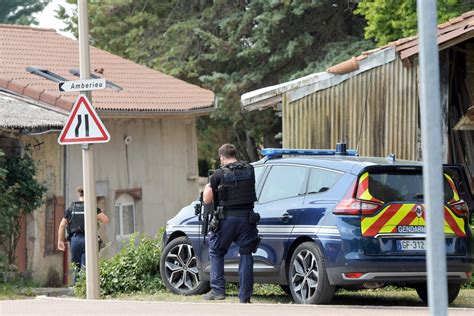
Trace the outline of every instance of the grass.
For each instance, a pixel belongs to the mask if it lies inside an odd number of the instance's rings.
[[[338,290],[330,305],[352,305],[375,306],[424,306],[417,294],[415,290],[388,287],[386,288],[356,291]],[[254,294],[252,297],[252,303],[271,304],[293,304],[292,299],[287,295],[277,286],[256,284],[254,288]],[[161,291],[154,294],[149,294],[139,293],[119,296],[117,299],[126,300],[168,301],[169,302],[204,302],[201,296],[186,296],[176,295],[168,291]],[[450,307],[467,308],[474,308],[474,289],[462,289],[458,297]],[[239,303],[237,287],[231,285],[227,290],[227,297],[225,301],[218,301],[229,303]]]
[[[0,282],[0,300],[4,300],[23,299],[33,296],[32,288],[36,286],[30,282],[24,281],[18,281],[11,283],[6,283]]]

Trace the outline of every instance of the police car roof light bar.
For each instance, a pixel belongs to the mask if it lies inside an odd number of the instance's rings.
[[[269,158],[277,156],[286,155],[292,155],[325,156],[333,156],[337,155],[354,156],[358,156],[357,150],[345,150],[344,147],[341,151],[339,148],[335,150],[327,149],[297,149],[275,148],[266,148],[261,150],[261,154]]]

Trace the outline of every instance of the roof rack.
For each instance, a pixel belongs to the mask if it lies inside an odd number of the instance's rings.
[[[335,150],[329,149],[299,149],[277,148],[266,148],[261,150],[261,154],[265,156],[268,159],[279,156],[286,155],[297,155],[320,156],[333,156],[337,155],[350,156],[358,156],[357,150],[351,149],[347,150],[345,143],[338,143]]]

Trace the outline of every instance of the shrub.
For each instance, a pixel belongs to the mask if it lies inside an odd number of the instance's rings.
[[[122,294],[137,292],[143,292],[154,293],[164,288],[159,273],[159,266],[162,242],[162,233],[161,229],[157,238],[152,238],[148,236],[141,236],[135,235],[130,239],[129,243],[122,248],[120,252],[110,259],[106,260],[100,260],[99,264],[100,286],[100,293],[102,297],[110,296],[113,297]],[[74,287],[74,292],[77,297],[85,297],[86,291],[85,273],[82,271]]]
[[[27,147],[23,156],[7,156],[2,163],[4,169],[0,168],[0,247],[4,250],[10,264],[14,264],[16,259],[15,253],[21,230],[21,223],[24,218],[38,208],[42,203],[42,199],[43,195],[46,191],[46,187],[37,181],[35,177],[37,169],[30,149]]]

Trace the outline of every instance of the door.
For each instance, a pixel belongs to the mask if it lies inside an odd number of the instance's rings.
[[[256,274],[261,276],[265,274],[278,271],[290,235],[298,218],[304,199],[304,195],[308,173],[308,168],[303,166],[285,165],[273,165],[267,175],[264,182],[255,207],[255,211],[259,213],[261,217],[258,227],[262,240],[256,254],[254,256],[255,262],[255,266],[254,270]]]

